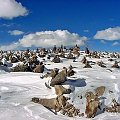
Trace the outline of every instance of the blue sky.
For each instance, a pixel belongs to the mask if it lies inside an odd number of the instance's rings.
[[[11,1],[13,3],[15,1],[16,5],[20,2],[22,6],[26,9],[27,14],[23,13],[23,15],[13,16],[11,11],[11,18],[6,15],[8,13],[4,13],[6,16],[5,18],[0,12],[0,46],[6,45],[6,47],[13,43],[17,42],[18,44],[18,40],[23,39],[23,37],[32,33],[35,34],[33,33],[44,31],[68,30],[71,34],[74,33],[78,34],[80,37],[84,36],[88,38],[85,42],[90,49],[93,50],[99,50],[116,51],[120,51],[120,18],[119,14],[120,8],[120,1],[118,0],[17,0],[8,0],[6,1]],[[24,32],[24,33],[16,35],[12,34],[10,34],[11,32],[9,31],[15,31],[13,30],[18,30]],[[2,2],[4,0],[0,0],[2,4]],[[98,34],[96,32],[100,31]],[[4,10],[8,8],[5,6],[6,7]],[[0,10],[2,9],[1,7]],[[52,34],[55,32],[51,33]]]

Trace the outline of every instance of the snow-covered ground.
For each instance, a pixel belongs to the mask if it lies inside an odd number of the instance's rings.
[[[46,78],[42,79],[39,77],[44,74],[25,72],[5,72],[1,69],[0,74],[0,120],[81,120],[88,120],[85,116],[83,117],[68,117],[63,115],[59,113],[56,116],[55,114],[44,107],[42,105],[31,102],[31,98],[33,97],[46,98],[51,98],[55,96],[55,94],[54,89],[49,89],[45,87],[44,83],[50,80],[50,78]],[[79,108],[81,113],[85,111],[85,105],[86,101],[85,96],[84,96],[87,91],[94,91],[95,88],[101,86],[105,86],[106,88],[104,95],[101,98],[102,103],[104,103],[104,105],[108,105],[112,103],[111,102],[112,98],[116,98],[117,101],[120,102],[120,69],[114,69],[110,67],[114,62],[109,62],[106,57],[101,60],[107,64],[107,68],[102,68],[97,65],[92,65],[92,68],[83,68],[84,65],[80,62],[82,58],[82,56],[80,56],[74,63],[73,60],[71,60],[63,59],[63,63],[53,63],[49,61],[46,61],[46,65],[44,66],[48,69],[51,69],[56,67],[62,69],[63,66],[68,67],[70,64],[75,67],[76,74],[72,77],[68,77],[68,81],[66,82],[64,86],[69,86],[73,91],[70,95],[66,95],[71,98],[70,102],[74,104],[76,108]],[[119,120],[120,118],[120,114],[118,113],[109,113],[106,112],[99,114],[94,118],[92,119],[97,120]],[[89,60],[96,61],[100,61],[99,59],[93,58]],[[112,72],[108,70],[109,67],[112,71]],[[80,96],[82,96],[82,99],[80,99]],[[112,92],[108,91],[113,91],[113,94]]]

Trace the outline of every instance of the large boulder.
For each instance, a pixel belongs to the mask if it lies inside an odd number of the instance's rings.
[[[72,76],[77,72],[74,71],[72,66],[70,65],[67,71],[67,75],[68,77]]]
[[[85,66],[82,68],[92,68],[92,66],[88,63],[90,62],[86,61]]]
[[[87,118],[94,118],[96,115],[98,107],[99,109],[100,107],[100,103],[97,95],[96,95],[92,92],[87,92],[85,96],[86,98],[86,106],[85,113],[87,116]]]
[[[53,109],[56,111],[54,112],[59,112],[62,108],[63,107],[66,105],[67,99],[67,98],[61,95],[62,96],[58,96],[55,98],[48,98],[50,99],[45,98],[41,98],[41,99],[36,97],[32,98],[32,102],[34,102],[40,104],[49,109]]]
[[[11,72],[27,72],[27,70],[28,66],[23,64],[19,64],[15,66],[16,67],[11,68]]]
[[[115,61],[115,63],[110,67],[115,68],[120,68],[120,66],[119,66],[117,61]]]
[[[19,62],[17,57],[13,57],[15,56],[11,57],[10,61],[12,62],[10,63],[14,63]]]
[[[44,72],[44,68],[45,68],[42,62],[34,68],[33,72],[38,73],[43,73]]]
[[[58,68],[53,68],[55,69],[52,69],[50,73],[48,72],[43,76],[39,77],[43,79],[44,78],[51,77],[52,79],[55,78],[56,75],[58,74],[59,70]]]
[[[71,52],[67,55],[67,59],[75,59],[75,58]]]
[[[71,89],[67,89],[61,85],[56,85],[54,86],[56,95],[57,95],[70,94],[71,93]]]
[[[61,61],[59,57],[60,56],[55,56],[52,61],[52,62],[56,63],[60,63]]]
[[[67,79],[66,75],[67,77],[67,68],[64,68],[59,74],[55,76],[56,77],[52,79],[50,84],[53,88],[54,86],[55,85],[60,85],[66,81]]]

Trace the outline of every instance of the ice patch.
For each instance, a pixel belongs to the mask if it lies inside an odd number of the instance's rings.
[[[7,87],[2,86],[0,89],[2,91],[8,91],[10,89]]]
[[[40,119],[40,117],[39,116],[35,116],[35,119]]]
[[[30,116],[37,120],[39,120],[37,119],[41,120],[43,119],[38,116],[39,115],[34,115],[32,110],[28,108],[34,106],[32,105],[26,105],[28,106],[24,106],[24,109],[28,112],[28,116]]]
[[[13,106],[17,106],[21,104],[19,103],[11,103]]]
[[[96,79],[100,79],[100,77],[96,77]]]
[[[112,75],[111,76],[110,75],[111,79],[116,79],[116,76]]]
[[[34,116],[33,115],[32,111],[28,108],[30,106],[24,106],[24,109],[28,112],[30,116]]]
[[[120,93],[119,92],[118,84],[114,83],[115,88],[116,92]]]

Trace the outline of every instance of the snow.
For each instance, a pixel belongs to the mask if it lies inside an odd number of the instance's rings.
[[[75,117],[71,118],[63,115],[59,113],[56,116],[55,114],[44,107],[42,105],[31,102],[31,98],[33,97],[46,98],[51,98],[56,96],[55,93],[54,88],[50,89],[46,88],[44,84],[44,83],[49,81],[50,79],[51,78],[47,78],[41,79],[40,76],[46,73],[41,74],[29,72],[6,72],[5,73],[6,69],[1,68],[0,75],[0,120],[53,120],[91,120],[84,117]],[[69,95],[65,95],[70,97],[71,99],[68,101],[74,104],[76,108],[79,108],[81,113],[85,111],[85,107],[86,103],[85,94],[88,91],[94,91],[95,88],[101,86],[105,86],[106,88],[104,95],[101,98],[102,103],[104,103],[104,105],[110,105],[111,103],[112,98],[115,98],[119,103],[120,101],[120,69],[112,69],[112,72],[106,69],[110,68],[111,70],[111,62],[106,59],[108,58],[104,58],[101,60],[107,64],[107,68],[102,68],[97,65],[92,65],[92,68],[83,68],[83,64],[79,61],[84,57],[82,55],[74,62],[71,60],[62,59],[63,63],[53,63],[49,61],[44,62],[46,63],[45,67],[48,69],[57,68],[55,67],[62,69],[63,66],[68,67],[70,64],[75,67],[76,74],[72,77],[68,77],[68,81],[63,85],[67,88],[71,88],[73,92]],[[120,114],[118,113],[109,113],[106,112],[99,114],[92,120],[116,120],[120,119]],[[98,61],[98,59],[92,58],[91,61]],[[109,93],[110,89],[114,93]],[[83,98],[81,99],[78,97],[82,96]]]

